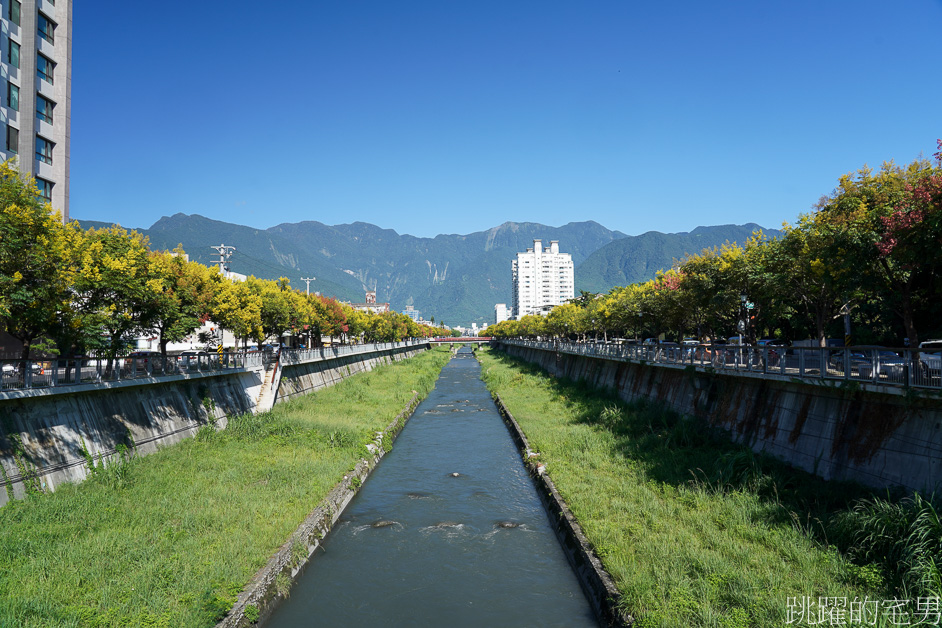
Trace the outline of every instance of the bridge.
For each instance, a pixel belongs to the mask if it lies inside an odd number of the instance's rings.
[[[489,343],[492,339],[492,337],[467,337],[463,336],[461,337],[437,337],[430,340],[430,342],[434,344],[453,343],[475,343],[479,344],[484,343]]]

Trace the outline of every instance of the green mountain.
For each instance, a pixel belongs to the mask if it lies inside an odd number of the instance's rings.
[[[762,228],[754,223],[743,225],[729,225],[698,227],[690,232],[667,234],[653,231],[637,236],[630,236],[612,242],[598,249],[575,268],[575,291],[606,292],[615,287],[652,279],[658,271],[670,268],[675,260],[679,261],[689,254],[698,253],[705,249],[720,246],[727,242],[744,244],[754,231]],[[766,235],[774,237],[782,232],[775,230],[763,230]]]
[[[212,220],[198,215],[178,214],[158,220],[152,227],[140,231],[148,236],[153,249],[172,249],[181,244],[192,260],[211,265],[218,256],[211,246],[223,244],[237,248],[230,261],[231,271],[266,278],[288,277],[294,287],[305,288],[300,277],[316,277],[310,288],[346,301],[363,302],[364,290],[376,290],[378,300],[401,312],[409,304],[421,311],[424,317],[459,326],[493,321],[494,303],[511,303],[511,262],[517,252],[532,246],[533,239],[557,240],[577,265],[600,247],[626,235],[590,221],[551,227],[535,223],[507,223],[489,230],[465,235],[444,233],[433,238],[419,238],[361,222],[332,226],[314,221],[280,225],[264,230]],[[84,227],[104,224],[82,222]]]
[[[211,265],[219,256],[210,246],[225,244],[236,249],[229,262],[233,272],[271,279],[287,276],[296,288],[306,287],[300,277],[315,277],[310,290],[347,301],[362,302],[365,290],[377,290],[377,298],[399,312],[411,304],[426,317],[458,326],[493,321],[494,303],[511,303],[511,262],[517,253],[531,247],[534,239],[559,240],[561,251],[570,253],[576,268],[576,290],[606,291],[614,286],[652,277],[657,270],[670,266],[673,258],[733,239],[743,240],[756,226],[701,227],[689,234],[662,234],[653,232],[632,238],[591,221],[552,227],[536,223],[506,223],[488,230],[465,235],[444,234],[431,238],[419,238],[360,222],[332,226],[314,221],[278,225],[264,230],[213,220],[197,215],[174,214],[141,231],[155,249],[172,249],[181,244],[192,260]],[[82,227],[106,225],[81,220]]]

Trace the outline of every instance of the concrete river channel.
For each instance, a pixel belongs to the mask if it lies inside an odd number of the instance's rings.
[[[502,419],[480,377],[480,365],[466,347],[443,370],[434,390],[420,405],[385,458],[362,487],[290,593],[290,598],[275,610],[265,627],[347,626],[599,626],[548,522],[546,513]]]

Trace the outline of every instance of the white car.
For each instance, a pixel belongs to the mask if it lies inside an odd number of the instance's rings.
[[[929,350],[927,351],[921,351],[919,359],[921,367],[922,374],[927,377],[939,377],[942,373],[942,340],[931,340],[919,343],[919,348]]]

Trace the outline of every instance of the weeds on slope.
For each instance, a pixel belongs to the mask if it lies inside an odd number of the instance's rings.
[[[195,437],[145,457],[134,457],[104,469],[82,484],[61,486],[56,492],[11,503],[0,510],[0,626],[211,626],[226,613],[247,582],[340,478],[364,455],[366,445],[410,400],[414,390],[427,395],[449,355],[437,350],[351,378],[330,388],[276,407],[271,413],[234,417],[224,432],[205,425]]]
[[[576,383],[559,381],[533,366],[493,352],[481,351],[485,380],[492,392],[499,393],[531,441],[624,596],[622,602],[642,626],[757,626],[812,625],[797,618],[801,604],[819,614],[819,598],[845,599],[845,622],[853,601],[873,600],[883,612],[883,600],[906,599],[914,612],[918,598],[938,596],[941,530],[936,508],[922,496],[877,498],[858,485],[823,481],[736,444],[701,421],[681,416],[651,403],[624,404],[612,395]],[[889,622],[884,612],[876,624]]]

